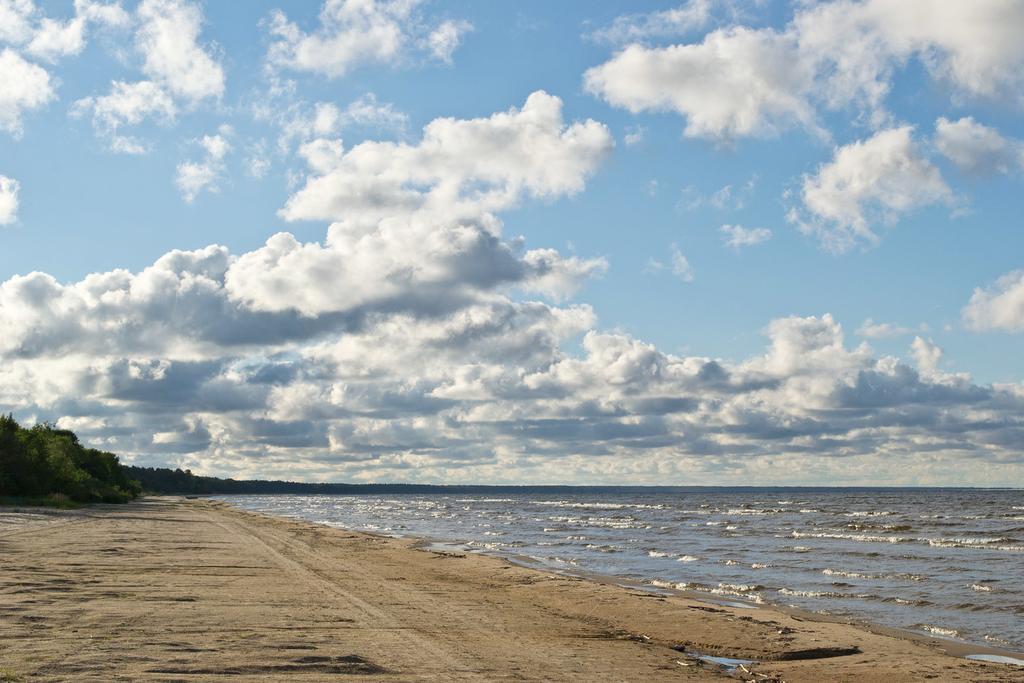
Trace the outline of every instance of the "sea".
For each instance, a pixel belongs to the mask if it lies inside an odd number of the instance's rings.
[[[498,489],[482,493],[339,495],[234,495],[217,497],[248,510],[385,535],[420,538],[441,547],[496,555],[558,572],[605,575],[654,590],[677,589],[706,595],[709,599],[753,607],[762,604],[782,605],[914,631],[935,637],[1024,651],[1024,490],[909,488],[604,488]]]

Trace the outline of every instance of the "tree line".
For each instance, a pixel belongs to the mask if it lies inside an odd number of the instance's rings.
[[[76,435],[70,430],[59,429],[48,423],[39,424],[31,428],[22,427],[9,415],[0,415],[0,497],[22,499],[45,503],[80,502],[122,503],[141,495],[140,483],[129,478],[114,454],[83,446]]]

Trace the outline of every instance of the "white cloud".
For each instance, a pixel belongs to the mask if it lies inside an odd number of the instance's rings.
[[[75,55],[81,52],[85,45],[85,21],[81,18],[75,18],[65,22],[48,18],[43,18],[40,23],[38,30],[26,49],[29,54],[44,60],[51,61],[63,56]]]
[[[36,9],[32,0],[4,0],[0,5],[0,40],[6,43],[21,44],[30,40],[33,32],[32,21]]]
[[[875,129],[892,123],[884,104],[895,73],[914,57],[939,81],[950,85],[956,100],[980,96],[996,99],[1010,98],[1021,107],[1024,101],[1024,44],[1019,39],[1019,27],[1024,24],[1024,4],[1002,0],[979,0],[975,2],[947,2],[943,0],[838,0],[826,3],[798,3],[792,22],[779,30],[736,26],[707,33],[702,42],[652,48],[633,43],[603,64],[585,72],[586,88],[611,104],[632,111],[675,111],[686,117],[686,136],[719,139],[769,135],[799,125],[824,138],[828,135],[817,126],[817,107],[836,109],[852,106],[864,111]],[[628,40],[632,23],[621,24],[623,37]],[[633,40],[641,40],[646,31],[639,29]]]
[[[552,197],[579,192],[613,144],[607,127],[592,120],[567,125],[562,121],[562,100],[540,91],[530,95],[523,107],[483,118],[464,120],[441,118],[426,125],[419,143],[364,142],[344,152],[339,141],[316,140],[303,146],[300,151],[313,171],[303,188],[290,197],[281,215],[288,220],[321,219],[352,222],[375,221],[389,216],[434,215],[448,220],[508,209],[524,197]]]
[[[224,160],[231,148],[230,138],[233,134],[231,127],[223,125],[215,135],[207,135],[195,141],[205,152],[205,156],[200,162],[188,161],[179,163],[176,169],[176,184],[181,192],[184,200],[190,204],[200,193],[205,191],[215,193],[219,191],[219,183],[223,176],[225,168]]]
[[[609,26],[597,30],[590,34],[591,39],[618,45],[642,41],[651,38],[667,37],[683,34],[704,27],[711,21],[711,0],[689,0],[677,7],[648,13],[629,14],[617,17]]]
[[[771,135],[794,124],[816,128],[813,109],[806,100],[806,93],[812,84],[812,72],[795,55],[796,45],[790,37],[769,31],[735,27],[708,33],[702,43],[651,48],[635,44],[627,47],[606,63],[588,70],[584,77],[586,89],[613,104],[635,113],[643,111],[675,111],[686,116],[686,136],[726,139],[751,135]]]
[[[305,33],[296,25],[288,21],[283,12],[277,11],[271,16],[270,29],[276,40],[271,46],[268,56],[269,61],[276,66],[319,72],[331,77],[343,76],[351,67],[367,63],[386,63],[397,57],[407,40],[404,27],[416,3],[404,0],[377,2],[373,0],[326,0],[321,10],[319,30],[310,34]]]
[[[473,26],[470,22],[462,20],[447,20],[438,25],[428,36],[426,41],[430,52],[435,58],[451,65],[453,52],[459,47],[465,34],[473,30]]]
[[[31,0],[4,0],[0,5],[0,40],[23,48],[27,54],[51,63],[62,57],[79,54],[85,48],[87,28],[89,24],[111,27],[125,27],[129,22],[128,16],[118,3],[105,4],[84,0],[76,0],[74,4],[75,15],[66,20],[44,16]]]
[[[408,124],[408,115],[396,109],[392,103],[381,103],[373,93],[366,93],[351,102],[343,109],[330,102],[318,102],[312,105],[302,102],[297,102],[280,109],[259,110],[256,117],[277,123],[281,130],[277,145],[283,154],[289,152],[296,141],[305,142],[337,135],[347,128],[365,128],[377,131],[389,131],[404,132]]]
[[[366,93],[350,103],[340,114],[339,118],[341,127],[352,126],[361,126],[379,129],[404,130],[408,124],[409,119],[408,115],[396,109],[392,103],[380,103],[374,93]]]
[[[143,57],[142,71],[151,79],[165,88],[174,96],[193,104],[207,98],[220,98],[224,92],[225,80],[223,67],[198,43],[204,17],[199,6],[186,0],[143,0],[136,11],[140,24],[136,36],[137,46]]]
[[[1024,331],[1024,270],[1010,272],[1002,276],[989,288],[977,288],[962,312],[964,321],[969,328],[978,331],[1000,330],[1010,332]]]
[[[1007,173],[1024,168],[1024,141],[1005,138],[996,129],[977,123],[970,115],[953,122],[941,116],[936,122],[935,144],[939,151],[965,172],[978,174]]]
[[[858,96],[875,106],[887,92],[895,69],[911,57],[917,57],[935,78],[950,83],[957,92],[972,96],[1001,97],[1006,93],[1016,93],[1017,104],[1024,105],[1024,98],[1019,94],[1023,84],[1024,47],[1019,39],[1019,27],[1024,24],[1024,4],[1002,0],[978,0],[970,2],[946,2],[942,0],[872,0],[857,2],[843,1],[809,7],[795,16],[794,25],[800,36],[802,49],[809,57],[824,62],[829,68],[830,97],[840,100]]]
[[[901,216],[917,208],[938,203],[951,203],[954,196],[936,168],[922,155],[918,145],[912,138],[912,126],[904,126],[879,132],[865,140],[857,141],[835,149],[832,161],[820,166],[815,174],[804,176],[801,193],[803,210],[792,209],[788,216],[804,233],[816,235],[825,247],[836,252],[846,251],[860,241],[870,244],[878,243],[878,235],[871,229],[874,223],[893,223]]]
[[[17,180],[6,176],[0,175],[0,225],[7,225],[12,223],[17,219],[17,215],[19,204],[19,195],[20,185]]]
[[[27,61],[10,48],[4,48],[0,53],[0,129],[20,138],[22,131],[22,117],[24,112],[39,109],[55,98],[54,88],[49,75],[46,70]]]
[[[671,250],[671,265],[672,273],[683,282],[692,282],[695,277],[693,269],[690,263],[677,244],[673,243],[670,248]]]
[[[623,138],[624,143],[628,146],[633,146],[639,144],[644,141],[647,131],[646,127],[633,127],[627,128],[627,131]]]
[[[772,238],[772,230],[765,228],[745,228],[739,225],[730,225],[726,224],[721,226],[720,230],[725,236],[725,244],[736,249],[760,244]]]
[[[472,25],[462,20],[446,20],[432,27],[415,15],[420,0],[325,0],[319,15],[319,26],[312,32],[305,32],[279,9],[272,14],[268,23],[273,40],[268,52],[268,61],[273,67],[316,72],[331,78],[341,77],[356,67],[375,64],[394,65],[417,47],[436,59],[449,63],[464,34],[472,29]]]
[[[174,122],[177,112],[177,108],[172,97],[158,85],[150,81],[130,82],[112,81],[110,94],[94,97],[86,97],[75,102],[70,110],[71,116],[80,117],[91,111],[92,124],[97,133],[107,138],[112,151],[133,154],[145,153],[148,149],[144,143],[131,136],[122,135],[119,131],[122,127],[138,125],[150,117],[164,124]]]
[[[925,339],[916,335],[911,344],[911,353],[920,371],[927,374],[935,373],[943,355],[943,350],[930,339]]]
[[[365,242],[352,241],[346,260],[318,262],[320,251],[278,235],[267,246],[295,258],[276,278],[310,271],[302,291],[334,305],[273,312],[255,289],[256,304],[229,295],[232,271],[259,266],[259,251],[233,258],[223,247],[167,254],[141,273],[111,270],[65,286],[40,272],[0,282],[0,406],[74,426],[86,441],[101,440],[129,461],[188,466],[207,473],[292,478],[476,481],[627,481],[655,483],[684,472],[709,484],[785,461],[788,479],[811,464],[837,475],[867,468],[878,482],[927,472],[941,478],[968,453],[972,482],[1001,475],[989,470],[1017,452],[1024,393],[1014,386],[988,387],[936,371],[938,352],[923,341],[914,352],[921,373],[896,358],[875,358],[866,346],[847,348],[840,325],[831,316],[779,319],[769,323],[767,351],[738,363],[671,354],[621,333],[599,331],[591,308],[513,301],[467,273],[416,299],[426,281],[414,272],[405,293],[369,303],[329,276],[337,267],[376,259]],[[436,300],[460,281],[471,297]],[[379,284],[395,281],[389,273],[365,270]],[[430,269],[442,262],[425,249]]]
[[[914,332],[914,328],[883,322],[875,322],[872,318],[867,318],[857,330],[857,334],[866,338],[882,338],[908,335]]]
[[[134,82],[112,80],[108,94],[87,97],[77,100],[70,109],[70,114],[76,118],[91,113],[92,124],[97,136],[105,139],[111,151],[130,154],[142,154],[149,151],[149,144],[135,135],[126,134],[123,129],[152,119],[163,125],[174,123],[181,110],[195,109],[203,100],[219,100],[224,93],[225,79],[223,68],[207,48],[200,45],[199,40],[204,18],[200,6],[187,0],[143,0],[138,6],[133,17],[136,28],[135,47],[142,58],[141,71],[148,78]],[[81,2],[78,7],[84,16],[115,25],[122,25],[130,20],[118,6]]]

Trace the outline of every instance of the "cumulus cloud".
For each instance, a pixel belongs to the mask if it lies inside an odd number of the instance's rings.
[[[51,62],[61,57],[79,54],[85,47],[87,30],[90,24],[102,27],[115,27],[122,28],[130,24],[129,16],[118,3],[103,4],[89,0],[74,0],[75,16],[67,20],[61,20],[48,17],[41,18],[25,48],[26,52],[38,58]]]
[[[142,60],[140,70],[147,78],[133,82],[112,80],[108,94],[85,97],[75,102],[69,112],[74,117],[90,116],[96,134],[107,141],[111,151],[129,154],[142,154],[150,150],[148,144],[136,136],[123,133],[123,128],[137,126],[148,120],[167,125],[173,123],[181,111],[194,109],[204,101],[219,100],[225,89],[225,75],[211,48],[200,44],[200,35],[204,19],[200,5],[184,0],[142,0],[131,19],[135,27],[135,47]],[[110,8],[92,5],[92,13],[110,12]]]
[[[0,129],[16,137],[22,134],[22,117],[25,112],[41,108],[56,97],[49,73],[41,67],[25,60],[22,56],[9,48],[4,48],[0,53]]]
[[[577,193],[612,146],[611,134],[605,126],[592,120],[565,125],[561,99],[539,91],[530,95],[521,109],[514,108],[485,118],[462,120],[439,118],[426,125],[419,143],[364,142],[346,151],[338,140],[317,139],[302,146],[301,153],[312,171],[304,186],[289,199],[281,214],[287,220],[314,219],[356,222],[398,215],[471,216],[507,209],[526,196],[542,198]]]
[[[919,369],[923,373],[932,373],[936,372],[939,363],[943,355],[943,350],[930,339],[925,339],[916,335],[911,344],[911,354],[915,361]]]
[[[107,139],[112,151],[130,154],[141,154],[148,151],[148,146],[136,137],[120,134],[121,127],[137,125],[150,118],[166,124],[174,121],[177,113],[177,107],[172,97],[161,87],[150,81],[128,83],[120,81],[112,81],[109,95],[82,98],[73,104],[70,112],[73,117],[81,117],[90,114],[94,129]]]
[[[643,111],[674,111],[686,116],[686,136],[726,139],[752,135],[770,135],[793,124],[816,127],[814,113],[804,96],[814,80],[811,70],[799,59],[794,59],[795,46],[791,37],[773,32],[734,27],[711,32],[699,43],[655,48],[634,44],[627,47],[606,63],[588,70],[583,77],[587,90],[614,105],[636,113]]]
[[[1000,0],[983,0],[967,3],[951,3],[940,0],[868,0],[864,2],[842,1],[812,6],[794,16],[793,26],[801,38],[802,48],[811,58],[822,61],[833,71],[828,78],[829,96],[838,101],[860,97],[875,106],[889,90],[894,71],[905,60],[916,56],[934,77],[951,85],[957,94],[1000,98],[1005,93],[1017,93],[1016,105],[1024,105],[1019,93],[1022,83],[1021,67],[1024,63],[1024,48],[1016,36],[1018,27],[1024,23],[1024,5]]]
[[[960,3],[937,0],[839,0],[827,3],[800,3],[791,22],[781,29],[735,26],[710,32],[699,42],[649,48],[634,42],[606,62],[585,72],[586,88],[613,105],[633,111],[674,111],[686,117],[686,136],[719,139],[771,135],[798,125],[826,138],[817,121],[817,108],[837,109],[851,106],[864,112],[873,127],[884,127],[891,119],[884,106],[895,72],[915,57],[935,79],[950,86],[954,97],[1012,98],[1017,105],[1024,106],[1024,48],[1016,35],[1024,19],[1024,5],[998,0]],[[649,33],[626,20],[617,32],[626,40],[640,41]],[[697,18],[700,5],[691,5]]]
[[[8,225],[12,223],[17,219],[17,215],[19,204],[19,195],[20,185],[17,180],[6,176],[0,175],[0,225]]]
[[[765,228],[745,228],[739,225],[730,225],[726,224],[721,226],[720,231],[725,237],[724,241],[726,245],[736,249],[758,245],[772,238],[772,230]]]
[[[137,47],[143,57],[142,72],[175,96],[192,103],[208,98],[219,98],[223,94],[225,82],[223,68],[199,42],[203,19],[202,11],[198,5],[186,0],[142,0],[136,12],[140,24],[136,36]]]
[[[283,11],[277,10],[271,15],[268,24],[273,40],[268,52],[268,61],[273,67],[316,72],[331,78],[339,77],[360,66],[372,64],[395,64],[412,49],[421,46],[433,57],[449,63],[462,38],[472,25],[462,20],[446,20],[430,28],[415,16],[419,0],[325,0],[319,15],[319,24],[313,32],[307,32],[289,20]]]
[[[965,172],[977,174],[1008,173],[1024,168],[1024,142],[1004,137],[995,129],[976,122],[973,117],[967,116],[954,122],[942,117],[936,120],[935,144],[940,152]]]
[[[465,34],[473,30],[473,26],[470,22],[462,20],[447,20],[438,25],[427,37],[426,42],[433,57],[450,65],[454,51],[460,46]]]
[[[204,150],[206,156],[200,161],[188,161],[177,164],[175,181],[185,201],[191,204],[202,191],[219,192],[218,184],[224,173],[225,167],[224,160],[231,148],[229,138],[234,134],[230,126],[222,125],[216,135],[207,135],[193,142]]]
[[[1024,270],[1010,272],[1002,276],[992,286],[985,288],[977,288],[962,312],[963,318],[968,328],[978,331],[1000,330],[1010,332],[1024,331]]]
[[[112,270],[66,286],[39,272],[0,283],[0,322],[8,332],[0,341],[0,407],[75,427],[89,441],[124,453],[129,461],[183,466],[220,475],[325,478],[340,480],[507,481],[511,471],[518,481],[658,481],[685,474],[708,482],[767,462],[816,463],[819,467],[880,466],[878,477],[935,461],[968,453],[1010,459],[1021,432],[1024,393],[1013,387],[987,387],[937,371],[938,351],[922,342],[913,353],[920,371],[892,357],[875,358],[866,346],[848,348],[840,325],[831,316],[782,318],[768,325],[766,352],[735,364],[704,357],[673,355],[623,333],[599,331],[591,308],[512,300],[487,285],[470,298],[447,307],[397,306],[396,300],[358,303],[359,316],[339,316],[337,304],[322,312],[262,311],[232,295],[228,284],[248,254],[233,259],[221,246],[192,252],[171,252],[140,273]],[[338,296],[332,281],[318,283],[326,301]]]
[[[816,173],[804,177],[801,192],[802,209],[790,209],[789,217],[803,232],[817,236],[824,247],[836,252],[846,251],[859,242],[874,244],[880,239],[871,226],[876,223],[893,223],[901,216],[917,208],[933,204],[953,202],[953,195],[937,168],[926,159],[912,136],[913,127],[904,126],[881,131],[866,140],[857,141],[835,149],[832,160],[820,166]]]
[[[46,16],[31,0],[6,0],[0,7],[0,40],[19,47],[32,57],[53,63],[62,57],[79,54],[85,48],[88,25],[98,25],[102,27],[125,27],[129,22],[129,17],[118,3],[105,4],[88,0],[74,0],[74,17],[62,19]]]

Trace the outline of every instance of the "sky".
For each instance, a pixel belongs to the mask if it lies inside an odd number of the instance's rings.
[[[49,420],[133,464],[182,467],[210,475],[314,481],[575,484],[795,484],[1024,485],[1024,0],[899,0],[492,3],[391,0],[196,2],[188,0],[0,0],[0,409],[26,424]]]

